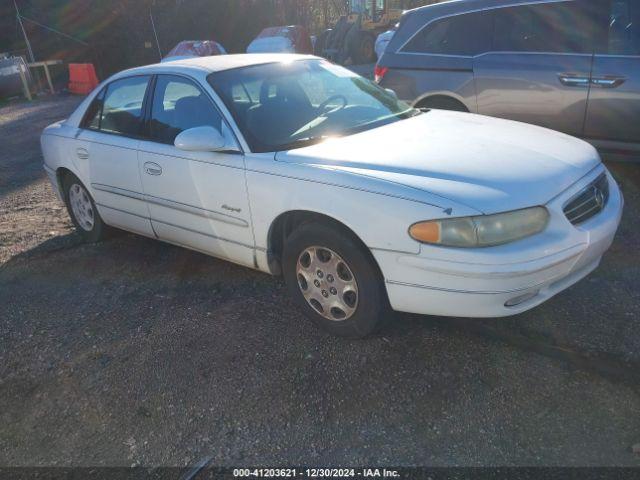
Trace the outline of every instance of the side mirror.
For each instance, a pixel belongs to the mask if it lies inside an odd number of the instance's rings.
[[[229,148],[225,139],[220,131],[213,127],[209,126],[201,126],[188,129],[182,132],[175,138],[174,144],[178,149],[186,151],[215,152],[230,149],[232,150],[236,148]]]
[[[391,95],[392,95],[395,100],[398,100],[398,97],[395,91],[389,88],[385,88],[385,91]]]

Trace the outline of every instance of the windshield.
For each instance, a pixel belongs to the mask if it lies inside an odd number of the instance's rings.
[[[298,61],[266,64],[213,73],[208,80],[229,109],[253,152],[283,151],[316,143],[328,137],[343,136],[374,128],[421,113],[396,99],[395,95],[381,88],[374,83],[346,69],[322,60],[302,60]]]

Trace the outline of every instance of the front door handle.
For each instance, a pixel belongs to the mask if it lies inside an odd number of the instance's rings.
[[[157,176],[161,175],[163,171],[162,170],[161,166],[153,162],[146,162],[144,165],[144,170],[147,174],[155,176]]]
[[[578,75],[576,74],[564,73],[559,75],[559,79],[562,84],[566,86],[573,87],[588,87],[590,81],[589,77]]]
[[[79,147],[81,148],[77,148],[76,153],[78,158],[82,160],[85,160],[89,158],[89,153],[87,149]]]
[[[602,77],[596,77],[592,78],[591,83],[596,86],[603,88],[616,88],[622,85],[627,79],[623,77],[607,76]]]

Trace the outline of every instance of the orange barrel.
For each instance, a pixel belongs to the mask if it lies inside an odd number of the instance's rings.
[[[91,92],[99,83],[95,71],[93,64],[73,64],[69,64],[69,91],[76,94],[83,94],[85,95]]]

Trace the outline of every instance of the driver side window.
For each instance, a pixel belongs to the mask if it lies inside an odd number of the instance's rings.
[[[211,126],[221,131],[222,119],[218,111],[201,89],[188,79],[182,77],[169,75],[160,75],[157,77],[151,115],[150,130],[151,140],[158,142],[172,145],[177,135],[188,129],[201,126]]]

